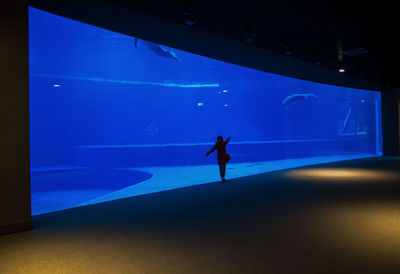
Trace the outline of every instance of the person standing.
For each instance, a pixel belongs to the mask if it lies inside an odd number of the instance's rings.
[[[206,157],[212,153],[213,151],[217,150],[217,158],[221,180],[222,182],[226,181],[225,177],[226,169],[226,165],[230,158],[229,154],[226,151],[226,146],[230,140],[230,136],[224,141],[222,136],[217,136],[217,141],[211,150],[206,153]]]

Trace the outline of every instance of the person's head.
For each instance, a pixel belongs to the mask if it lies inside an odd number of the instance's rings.
[[[217,141],[223,141],[223,137],[222,136],[218,136],[217,139]]]

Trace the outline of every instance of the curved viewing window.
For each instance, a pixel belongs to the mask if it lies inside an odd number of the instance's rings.
[[[215,153],[205,158],[205,153],[212,148],[218,135],[232,136],[226,150],[232,158],[227,167],[227,179],[305,165],[381,155],[380,116],[380,93],[322,84],[285,77],[219,61],[106,30],[29,8],[30,92],[30,128],[32,211],[33,215],[79,206],[193,185],[220,181]]]

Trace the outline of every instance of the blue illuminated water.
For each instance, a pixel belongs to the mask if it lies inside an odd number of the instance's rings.
[[[380,116],[380,94],[376,92],[320,84],[281,76],[234,65],[170,48],[67,19],[31,8],[29,12],[30,90],[30,126],[32,213],[34,215],[77,206],[219,180],[215,156],[204,157],[205,153],[212,147],[218,135],[233,136],[227,149],[232,158],[227,170],[227,178],[233,178],[285,168],[320,163],[381,155]]]

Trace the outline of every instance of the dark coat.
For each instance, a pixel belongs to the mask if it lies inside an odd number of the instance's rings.
[[[226,164],[229,160],[230,159],[226,151],[226,146],[228,143],[230,139],[230,137],[228,137],[225,141],[221,140],[217,141],[211,150],[207,152],[207,155],[211,154],[214,150],[217,150],[217,160],[219,165],[224,164]]]

